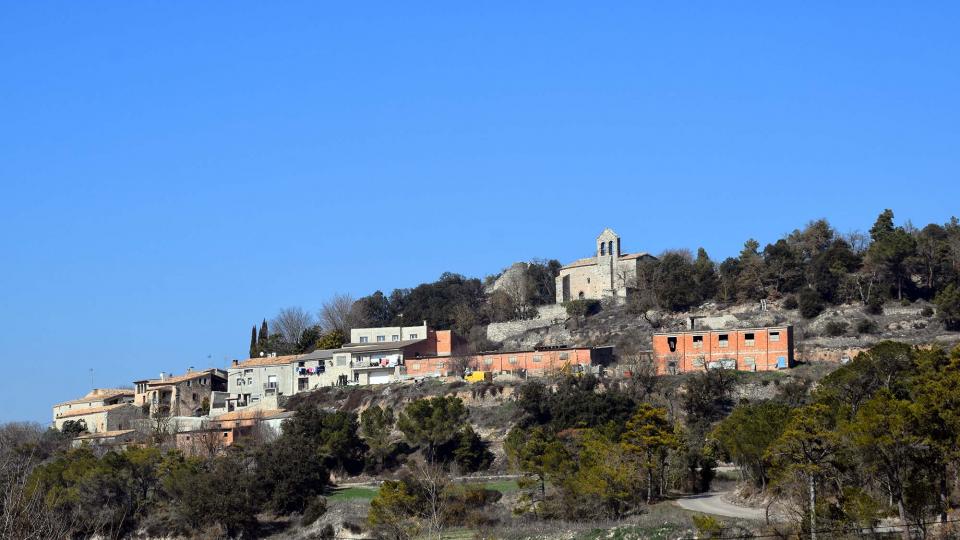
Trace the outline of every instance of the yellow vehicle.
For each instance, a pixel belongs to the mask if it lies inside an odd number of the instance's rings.
[[[474,371],[467,374],[464,378],[467,382],[472,383],[482,382],[484,381],[488,382],[492,381],[492,373],[487,371]]]

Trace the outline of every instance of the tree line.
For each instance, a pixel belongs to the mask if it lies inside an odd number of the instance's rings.
[[[816,531],[825,529],[874,530],[885,517],[893,516],[899,521],[904,538],[926,537],[933,522],[947,522],[947,511],[958,503],[960,460],[960,347],[949,353],[939,347],[923,348],[887,341],[876,345],[824,378],[815,390],[797,407],[785,402],[765,401],[741,404],[708,436],[718,455],[738,463],[748,481],[759,491],[790,503],[787,507],[797,509],[794,518],[804,534],[816,538]]]
[[[693,256],[689,250],[668,250],[654,260],[641,261],[637,277],[629,277],[626,285],[635,291],[630,300],[630,308],[641,313],[653,309],[675,312],[685,311],[710,301],[722,304],[781,299],[786,309],[798,309],[803,318],[816,318],[827,306],[858,302],[874,315],[882,312],[884,302],[926,300],[936,304],[936,316],[948,330],[960,330],[960,222],[954,217],[944,224],[931,223],[919,229],[908,222],[897,226],[892,209],[882,211],[868,233],[841,234],[825,219],[816,220],[761,248],[760,242],[748,238],[738,256],[714,261],[702,247]],[[492,287],[501,274],[480,279],[447,272],[437,280],[409,289],[395,289],[389,294],[378,291],[358,299],[340,293],[327,300],[316,315],[298,307],[284,309],[273,319],[271,332],[266,321],[251,330],[250,356],[266,353],[290,354],[340,346],[348,340],[351,327],[415,325],[425,320],[435,329],[454,329],[475,351],[496,347],[486,340],[484,328],[489,323],[536,317],[538,306],[555,302],[555,280],[562,265],[557,260],[534,260],[510,271],[497,290]],[[585,305],[576,305],[571,307],[582,312]]]
[[[467,410],[459,398],[448,396],[413,401],[395,416],[392,409],[371,406],[358,415],[352,412],[332,412],[311,406],[302,406],[284,423],[281,435],[266,436],[260,430],[228,447],[210,445],[209,451],[183,453],[175,445],[149,442],[109,451],[92,446],[72,447],[70,437],[55,430],[44,430],[35,425],[0,425],[0,488],[5,495],[0,500],[0,538],[65,538],[96,535],[117,538],[140,532],[151,536],[196,535],[250,536],[264,533],[266,525],[258,521],[258,515],[302,515],[305,524],[318,518],[326,509],[325,497],[332,489],[331,472],[342,476],[396,470],[456,470],[465,474],[489,467],[494,458],[467,420]]]

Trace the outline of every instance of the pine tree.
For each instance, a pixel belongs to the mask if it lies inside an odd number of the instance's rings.
[[[268,348],[269,333],[268,324],[266,320],[264,319],[261,326],[260,331],[258,338],[258,352],[266,352]]]
[[[254,358],[259,355],[258,338],[257,333],[257,329],[256,325],[252,325],[252,329],[249,352],[249,357]]]

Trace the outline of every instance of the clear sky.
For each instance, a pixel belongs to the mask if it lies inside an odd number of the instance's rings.
[[[481,277],[521,260],[544,256],[567,262],[591,253],[594,237],[607,225],[621,234],[625,252],[704,246],[716,260],[737,253],[748,236],[765,244],[814,218],[827,217],[840,231],[867,230],[883,207],[894,208],[898,222],[944,222],[960,211],[960,4],[953,2],[256,2],[4,2],[0,3],[0,342],[2,364],[0,420],[49,421],[51,403],[82,396],[91,386],[115,386],[164,372],[226,363],[246,353],[251,325],[291,304],[313,309],[336,291],[359,296],[434,280],[445,270]]]

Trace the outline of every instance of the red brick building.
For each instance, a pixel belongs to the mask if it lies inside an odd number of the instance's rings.
[[[658,374],[672,374],[716,368],[735,369],[745,371],[768,371],[791,368],[794,362],[793,326],[786,325],[773,327],[721,330],[710,330],[657,333],[653,335],[653,352]]]
[[[451,360],[464,361],[474,370],[502,373],[524,374],[537,376],[579,366],[588,367],[596,365],[608,365],[613,359],[612,347],[552,347],[523,351],[504,351],[484,352],[462,357],[414,357],[405,359],[406,374],[412,376],[440,376],[455,375],[450,368]]]

